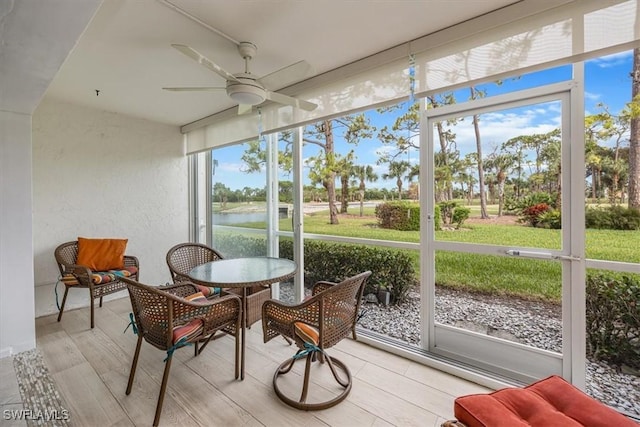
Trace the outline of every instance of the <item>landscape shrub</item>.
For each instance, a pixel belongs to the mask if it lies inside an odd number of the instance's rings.
[[[440,206],[436,205],[434,207],[434,227],[436,231],[441,231],[442,229],[442,218]]]
[[[406,201],[397,201],[378,204],[375,209],[375,214],[378,220],[378,223],[381,228],[403,231],[418,231],[420,228],[420,209],[418,204]]]
[[[442,220],[444,224],[452,224],[453,220],[453,214],[454,210],[457,206],[457,201],[444,201],[438,203],[437,206],[439,206],[441,213]]]
[[[561,229],[562,222],[561,221],[561,212],[556,209],[551,209],[539,215],[538,222],[537,226],[541,228],[552,229]]]
[[[459,229],[468,218],[469,218],[471,210],[469,208],[460,206],[456,206],[453,211],[452,218],[452,223],[456,224],[456,228]]]
[[[404,301],[411,288],[416,284],[416,273],[410,256],[405,252],[397,249],[311,240],[304,243],[305,272],[305,285],[310,286],[317,281],[324,280],[338,282],[346,278],[368,270],[373,271],[365,287],[364,294],[374,293],[383,288],[390,292],[392,304]],[[280,256],[293,260],[293,243],[290,239],[280,243]]]
[[[512,198],[508,198],[505,204],[505,211],[520,215],[523,210],[532,206],[543,203],[553,208],[557,208],[556,203],[556,196],[546,192],[536,192],[523,197],[519,199]]]
[[[541,215],[551,210],[551,206],[546,203],[539,203],[534,205],[524,208],[520,214],[519,222],[527,224],[534,227],[539,224]]]
[[[225,258],[231,258],[257,256],[264,256],[267,251],[266,239],[232,233],[220,233],[215,235],[215,248],[222,248],[221,251]]]
[[[625,275],[618,277],[600,274],[587,275],[586,292],[587,347],[587,353],[594,358],[604,360],[619,365],[625,364],[636,369],[640,369],[640,281]]]
[[[585,214],[585,222],[586,228],[597,229],[624,230],[640,230],[640,210],[616,205],[608,207],[587,207]]]

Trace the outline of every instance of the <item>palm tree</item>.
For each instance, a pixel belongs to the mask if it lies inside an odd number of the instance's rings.
[[[336,155],[336,171],[340,178],[341,184],[341,202],[340,213],[347,213],[348,208],[349,188],[349,179],[355,176],[354,168],[355,166],[353,162],[354,154],[353,149],[345,156],[340,156]]]
[[[396,185],[398,189],[398,197],[400,201],[402,198],[402,188],[404,175],[411,169],[411,165],[406,161],[398,161],[400,162],[390,161],[389,166],[388,173],[383,174],[383,179],[396,179]]]
[[[476,143],[476,151],[478,160],[477,164],[478,178],[480,201],[480,213],[482,219],[488,219],[489,217],[487,210],[486,201],[485,184],[483,164],[482,146],[479,123],[479,115],[475,113],[472,117],[472,121]],[[471,95],[470,99],[474,100],[479,97],[483,97],[484,93],[473,87],[470,87]]]
[[[639,106],[640,94],[640,49],[636,47],[633,51],[633,64],[631,76],[632,78],[632,100],[629,104],[631,113],[630,130],[629,161],[629,175],[628,208],[640,209],[640,110]]]
[[[485,162],[486,168],[495,170],[495,175],[498,193],[498,217],[502,216],[504,204],[505,194],[504,188],[505,186],[505,182],[510,172],[516,164],[517,159],[516,155],[508,153],[503,153],[497,154],[493,153]]]
[[[363,217],[363,204],[366,186],[365,182],[373,182],[378,180],[378,176],[371,165],[362,166],[357,164],[353,169],[355,175],[359,180],[359,190],[360,212],[360,216]]]

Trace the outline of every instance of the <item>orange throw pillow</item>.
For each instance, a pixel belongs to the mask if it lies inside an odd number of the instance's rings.
[[[124,255],[128,239],[91,239],[78,237],[78,249],[77,264],[86,266],[94,271],[104,271],[124,268]]]

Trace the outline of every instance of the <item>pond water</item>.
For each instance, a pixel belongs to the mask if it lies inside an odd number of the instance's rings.
[[[253,222],[267,222],[267,212],[247,212],[241,213],[235,212],[233,213],[214,213],[212,216],[212,221],[214,225],[230,225],[242,223]]]

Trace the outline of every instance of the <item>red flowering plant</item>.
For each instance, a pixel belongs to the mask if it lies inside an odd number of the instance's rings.
[[[534,227],[538,225],[543,214],[551,210],[551,206],[546,203],[539,203],[530,206],[523,209],[520,215],[519,222],[526,223]]]

